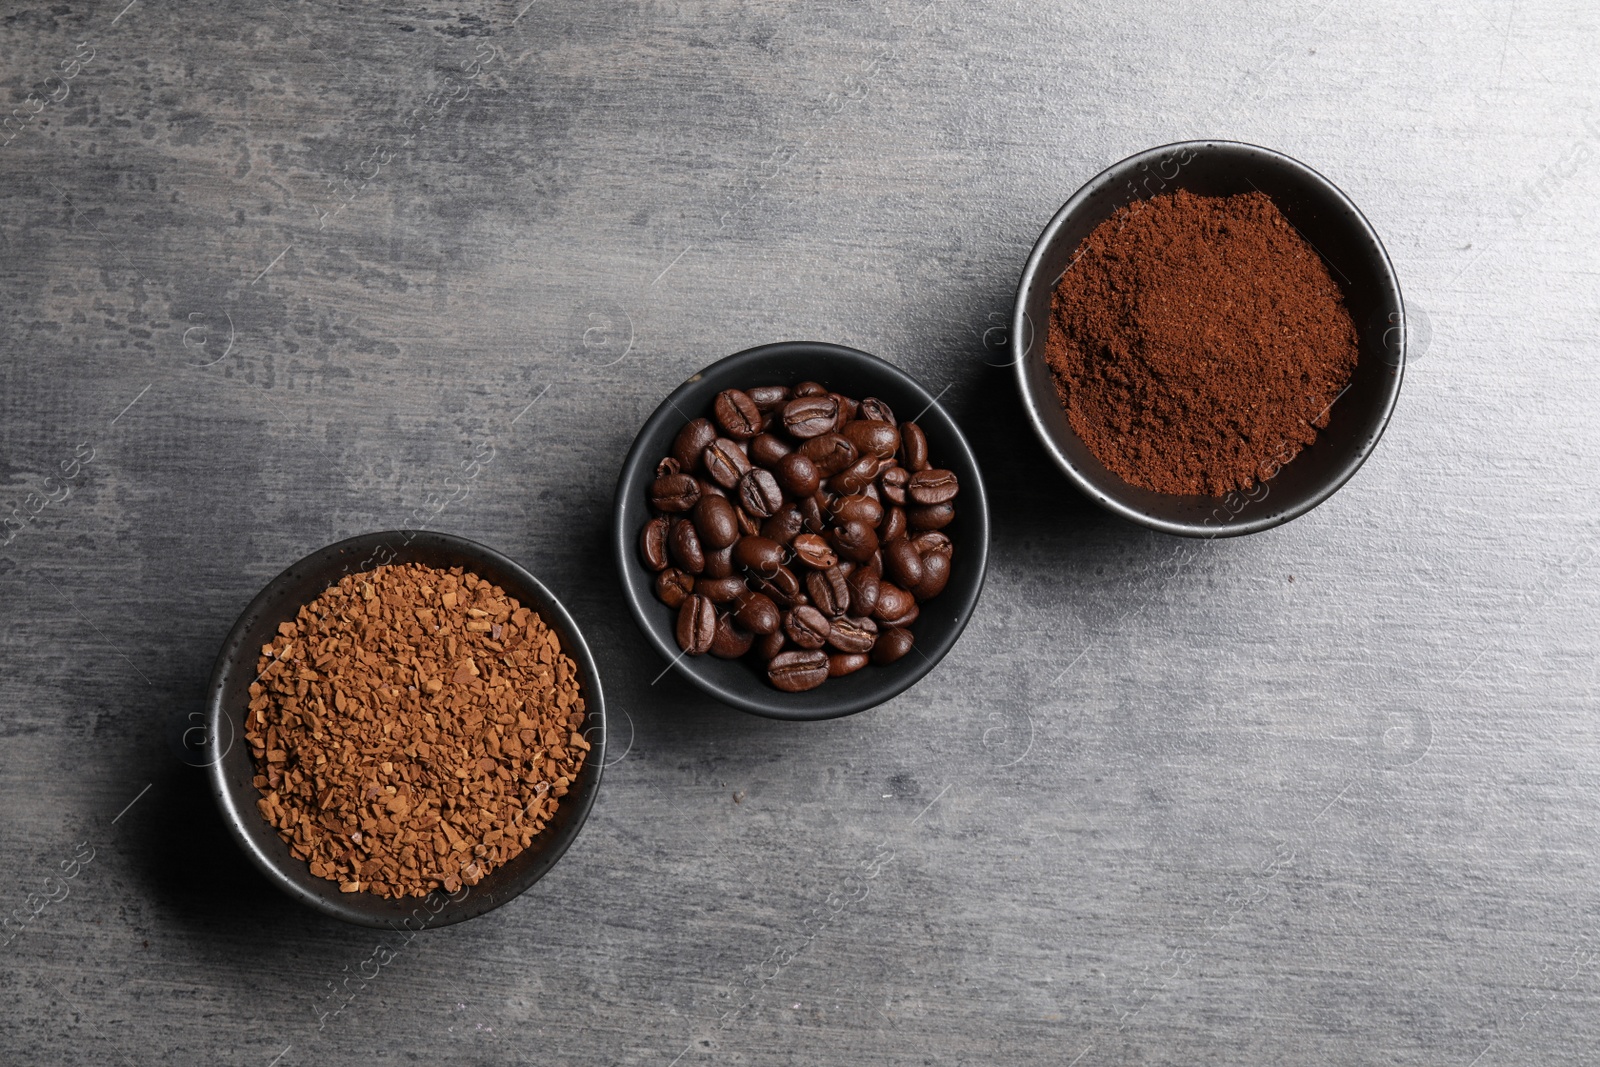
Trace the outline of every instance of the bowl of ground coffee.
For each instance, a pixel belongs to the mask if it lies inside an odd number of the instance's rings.
[[[583,637],[556,597],[516,562],[475,542],[445,534],[413,530],[361,535],[317,551],[281,573],[247,606],[220,651],[210,684],[207,729],[221,753],[207,768],[225,822],[255,866],[289,896],[336,918],[366,926],[419,929],[471,919],[519,895],[547,872],[576,837],[596,796],[604,756],[605,714],[599,678]]]
[[[1213,537],[1258,532],[1287,522],[1325,501],[1354,474],[1376,446],[1397,400],[1404,362],[1404,310],[1394,270],[1375,231],[1345,194],[1314,169],[1270,149],[1235,142],[1192,141],[1150,149],[1113,165],[1078,191],[1046,226],[1023,271],[1011,325],[1010,346],[1027,414],[1051,456],[1077,487],[1117,515],[1168,533]]]

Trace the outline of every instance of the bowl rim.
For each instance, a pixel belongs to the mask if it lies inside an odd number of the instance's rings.
[[[824,341],[790,340],[757,345],[725,356],[693,373],[666,396],[639,429],[619,471],[613,507],[613,553],[618,579],[637,627],[672,669],[705,693],[730,706],[759,716],[789,721],[819,721],[859,713],[895,698],[916,685],[942,661],[964,632],[979,604],[986,581],[991,529],[987,492],[977,458],[955,418],[915,378],[899,367],[871,353]],[[962,482],[962,497],[976,507],[980,543],[971,550],[963,544],[963,555],[976,569],[976,584],[948,634],[930,647],[922,649],[922,661],[908,671],[900,684],[881,692],[874,690],[809,711],[783,706],[786,694],[774,689],[761,700],[726,687],[697,669],[674,643],[667,642],[646,617],[645,608],[659,606],[654,599],[639,596],[629,580],[630,569],[639,567],[636,557],[637,529],[624,529],[623,518],[633,479],[643,480],[642,470],[655,459],[643,455],[644,441],[669,419],[687,421],[685,399],[702,388],[701,381],[713,373],[768,359],[820,351],[850,362],[863,364],[895,380],[901,388],[926,401],[928,411],[938,410],[951,429],[951,439],[973,477]]]
[[[1036,435],[1056,465],[1077,489],[1108,511],[1137,524],[1169,534],[1209,539],[1256,533],[1285,524],[1324,503],[1349,481],[1375,450],[1389,423],[1399,397],[1405,366],[1406,321],[1403,293],[1390,256],[1373,226],[1350,197],[1329,178],[1302,161],[1273,149],[1247,142],[1224,139],[1197,139],[1174,142],[1147,148],[1107,166],[1081,186],[1053,215],[1033,245],[1020,276],[1009,324],[1008,345],[1024,409]],[[1027,310],[1028,293],[1033,287],[1043,259],[1067,223],[1096,193],[1134,167],[1174,152],[1208,150],[1265,156],[1299,172],[1346,208],[1352,220],[1376,250],[1381,267],[1380,282],[1393,290],[1398,314],[1398,356],[1393,365],[1392,383],[1385,393],[1374,433],[1317,491],[1295,506],[1250,519],[1212,523],[1175,521],[1154,516],[1128,504],[1094,484],[1058,446],[1039,413],[1039,401],[1027,376],[1027,349],[1032,347]]]
[[[563,627],[562,651],[573,659],[584,685],[586,714],[599,720],[600,736],[592,743],[585,767],[593,766],[593,775],[584,791],[569,791],[572,807],[561,832],[539,851],[536,869],[523,885],[484,906],[473,906],[472,887],[464,887],[459,899],[438,890],[424,897],[402,898],[429,912],[423,928],[445,927],[483,915],[514,900],[547,875],[580,834],[597,797],[603,776],[608,725],[601,677],[581,629],[559,599],[521,564],[490,547],[458,535],[426,529],[376,531],[355,535],[311,551],[287,566],[263,586],[238,616],[219,649],[206,690],[206,736],[222,737],[224,689],[241,656],[252,651],[242,643],[259,616],[297,576],[296,572],[316,560],[315,571],[322,572],[343,553],[367,551],[386,544],[423,542],[462,557],[459,565],[472,570],[474,563],[486,562],[526,583],[545,602],[534,607],[547,622]],[[284,870],[278,860],[264,853],[244,827],[244,818],[261,821],[251,798],[242,798],[223,771],[228,749],[205,765],[208,784],[230,836],[267,881],[292,899],[327,916],[356,925],[379,929],[397,929],[394,918],[374,915],[345,904],[342,898],[311,891]],[[230,745],[244,741],[230,718]],[[434,909],[433,901],[447,901]]]

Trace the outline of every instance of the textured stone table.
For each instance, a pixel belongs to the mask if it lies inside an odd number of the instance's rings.
[[[0,392],[0,505],[32,516],[0,551],[0,905],[18,916],[0,939],[0,1062],[22,1064],[536,1063],[541,1064],[1578,1064],[1600,1043],[1600,751],[1597,281],[1600,277],[1600,14],[1583,0],[1522,4],[1139,4],[586,4],[541,0],[444,6],[115,2],[0,8]],[[533,892],[487,917],[398,944],[293,906],[248,869],[171,740],[200,705],[213,654],[238,612],[267,579],[307,551],[358,532],[417,523],[470,536],[519,557],[567,601],[596,649],[616,719],[604,791],[577,846]],[[1347,189],[1385,238],[1420,327],[1397,416],[1376,456],[1334,500],[1277,532],[1196,547],[1107,519],[1068,491],[1024,428],[1010,373],[989,350],[1029,246],[1056,206],[1102,166],[1151,144],[1208,135],[1255,141],[1302,158]],[[784,337],[833,340],[884,355],[944,394],[986,464],[996,513],[990,585],[965,639],[921,686],[873,712],[823,725],[774,724],[709,704],[661,666],[626,614],[603,544],[614,477],[635,428],[675,383],[721,354]],[[491,448],[493,460],[465,486],[450,477]]]

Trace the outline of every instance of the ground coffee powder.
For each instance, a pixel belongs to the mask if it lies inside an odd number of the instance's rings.
[[[1045,354],[1074,431],[1105,466],[1134,485],[1164,493],[1220,496],[1269,478],[1326,427],[1332,403],[1350,381],[1357,359],[1356,329],[1319,253],[1293,228],[1270,198],[1259,192],[1212,199],[1181,191],[1123,206],[1085,239],[1054,293]]]
[[[347,576],[306,606],[261,651],[258,680],[251,685],[246,735],[258,764],[259,811],[317,876],[338,881],[345,892],[366,891],[389,897],[422,896],[439,887],[454,893],[520,853],[543,830],[583,764],[589,744],[580,733],[586,710],[574,663],[538,615],[475,574],[402,563]]]

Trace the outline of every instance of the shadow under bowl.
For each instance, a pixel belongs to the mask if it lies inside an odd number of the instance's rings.
[[[1371,454],[1388,423],[1400,390],[1405,356],[1405,319],[1401,292],[1393,267],[1375,231],[1347,196],[1324,176],[1282,153],[1235,141],[1188,141],[1149,149],[1112,165],[1085,185],[1057,212],[1038,239],[1022,273],[1010,328],[1010,347],[1026,412],[1046,450],[1072,483],[1112,514],[1178,536],[1215,537],[1254,533],[1283,524],[1307,512],[1332,496]],[[1328,426],[1275,476],[1248,492],[1217,496],[1163,494],[1132,485],[1104,466],[1073,430],[1044,357],[1053,293],[1082,241],[1118,209],[1136,201],[1179,191],[1217,198],[1256,191],[1265,193],[1324,259],[1352,317],[1358,338],[1358,360],[1349,389],[1333,405]]]
[[[892,699],[926,676],[956,642],[976,607],[985,577],[989,543],[989,517],[986,491],[975,457],[955,421],[928,391],[902,370],[866,352],[820,342],[782,342],[749,349],[724,358],[689,378],[660,405],[638,434],[620,473],[614,510],[613,551],[625,597],[642,632],[673,669],[710,696],[748,712],[777,719],[818,720],[853,714]],[[796,384],[809,380],[857,400],[874,396],[888,403],[899,420],[916,422],[925,432],[931,464],[955,472],[960,488],[953,521],[945,530],[954,546],[950,579],[944,591],[922,604],[912,651],[890,666],[868,666],[803,693],[786,693],[775,688],[749,661],[683,656],[675,637],[676,612],[655,598],[653,573],[644,566],[639,553],[640,532],[651,514],[646,494],[659,460],[668,455],[676,435],[691,418],[710,417],[714,397],[724,389]]]
[[[212,790],[230,833],[266,879],[296,901],[331,917],[362,926],[386,928],[447,926],[484,914],[523,893],[549,871],[577,836],[597,795],[604,761],[606,720],[603,695],[595,663],[576,624],[554,595],[518,563],[484,545],[449,534],[413,530],[368,533],[328,546],[305,557],[277,576],[255,597],[232,628],[218,656],[208,690],[207,735],[222,752],[207,763]],[[452,896],[439,889],[426,897],[387,898],[364,892],[341,893],[338,883],[312,874],[306,861],[297,858],[255,807],[261,794],[252,781],[258,769],[244,737],[250,685],[256,678],[261,647],[275,636],[279,623],[294,620],[300,609],[346,575],[390,564],[419,563],[439,570],[458,566],[496,585],[542,618],[576,666],[587,717],[582,733],[593,745],[578,775],[542,833],[518,855]]]

